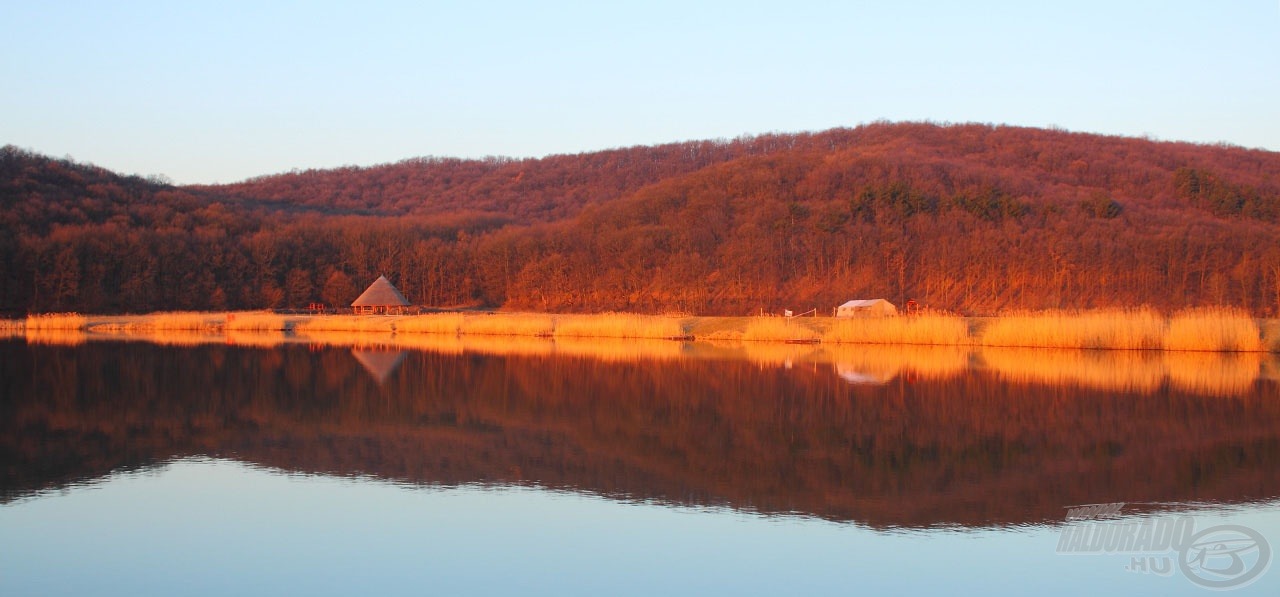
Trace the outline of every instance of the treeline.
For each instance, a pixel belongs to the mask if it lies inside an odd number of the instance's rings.
[[[854,129],[686,143],[525,160],[417,159],[379,167],[298,172],[216,187],[179,187],[6,147],[0,151],[0,309],[10,313],[69,309],[90,312],[299,307],[315,301],[344,306],[377,275],[386,274],[414,303],[436,306],[478,305],[545,310],[683,311],[706,314],[830,306],[854,297],[912,298],[931,307],[979,315],[1012,308],[1076,308],[1147,305],[1169,310],[1202,303],[1240,306],[1260,315],[1280,314],[1280,155],[1271,152],[987,125],[875,124]]]

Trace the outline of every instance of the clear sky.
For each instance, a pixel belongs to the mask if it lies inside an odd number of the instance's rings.
[[[298,168],[377,164],[417,156],[537,156],[664,142],[851,126],[879,119],[990,122],[1280,149],[1280,2],[1273,0],[998,2],[787,1],[430,2],[46,1],[0,0],[0,142],[133,174],[163,174],[180,183],[226,182]]]

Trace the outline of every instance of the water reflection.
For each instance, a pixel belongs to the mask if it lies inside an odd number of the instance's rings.
[[[0,488],[6,500],[186,456],[215,456],[295,472],[369,476],[416,484],[527,484],[663,503],[724,506],[766,513],[798,513],[878,527],[1010,525],[1062,520],[1064,505],[1111,502],[1243,504],[1280,495],[1280,392],[1274,379],[1260,375],[1261,357],[1143,353],[1044,353],[919,348],[715,345],[495,339],[480,341],[421,336],[410,340],[364,338],[340,348],[302,342],[193,343],[189,348],[137,343],[78,342],[70,346],[0,341]]]
[[[399,367],[407,355],[407,351],[399,350],[378,350],[357,348],[352,350],[352,355],[380,384],[385,382]]]

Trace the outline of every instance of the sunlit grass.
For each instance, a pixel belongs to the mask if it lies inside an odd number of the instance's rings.
[[[389,333],[395,331],[397,322],[395,316],[377,315],[328,315],[307,318],[296,322],[293,327],[295,332],[329,331],[354,332],[382,332]]]
[[[99,333],[142,334],[171,331],[180,332],[198,331],[203,332],[220,332],[225,326],[225,314],[201,312],[160,312],[146,315],[125,317],[119,320],[92,324],[91,331]]]
[[[48,313],[30,315],[26,318],[24,327],[27,331],[60,330],[84,330],[87,326],[88,318],[78,313]]]
[[[527,336],[551,336],[555,328],[555,322],[551,316],[542,314],[520,313],[495,313],[470,315],[463,319],[459,331],[464,335]]]
[[[568,315],[558,317],[555,323],[554,335],[558,337],[629,338],[660,339],[682,338],[686,335],[679,318],[666,316],[656,316],[621,313],[606,313],[593,315]]]
[[[284,316],[266,311],[244,312],[227,313],[225,323],[225,328],[228,332],[233,331],[281,331],[286,329],[286,320]]]
[[[695,339],[699,341],[718,342],[739,342],[743,340],[744,332],[741,330],[721,329],[697,335]]]
[[[1189,309],[1176,313],[1169,323],[1168,330],[1164,337],[1163,349],[1180,351],[1206,351],[1251,352],[1264,350],[1260,329],[1257,323],[1247,312],[1237,309],[1218,307]]]
[[[1017,313],[1002,315],[990,323],[980,334],[979,343],[988,346],[1088,349],[1158,349],[1162,346],[1165,327],[1165,320],[1154,310],[1144,308],[1131,310],[1053,311],[1038,313]]]
[[[465,317],[459,313],[433,313],[406,317],[396,321],[395,327],[397,332],[416,334],[429,334],[452,335],[456,336],[459,332]]]
[[[961,317],[939,314],[927,314],[916,316],[840,318],[832,322],[822,337],[823,343],[901,344],[918,345],[965,345],[970,343],[968,322]]]
[[[811,341],[819,339],[819,335],[816,331],[794,318],[770,317],[753,317],[747,324],[742,336],[742,340],[753,342],[767,341],[780,342]]]
[[[0,333],[15,332],[22,332],[25,328],[25,320],[9,319],[0,319]]]

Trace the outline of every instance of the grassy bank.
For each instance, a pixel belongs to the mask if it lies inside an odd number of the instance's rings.
[[[263,333],[296,337],[340,333],[483,337],[673,339],[739,343],[820,343],[824,345],[914,345],[1226,352],[1280,352],[1280,320],[1257,321],[1243,311],[1224,308],[1196,308],[1165,316],[1151,309],[1017,313],[979,319],[940,314],[872,318],[694,317],[658,316],[619,313],[558,315],[539,313],[443,313],[398,316],[312,315],[286,315],[269,312],[200,313],[159,313],[135,316],[86,316],[78,314],[35,315],[3,324],[10,333],[48,336],[51,332],[76,331],[93,334],[155,339],[170,336],[188,338],[204,335],[238,336]]]

